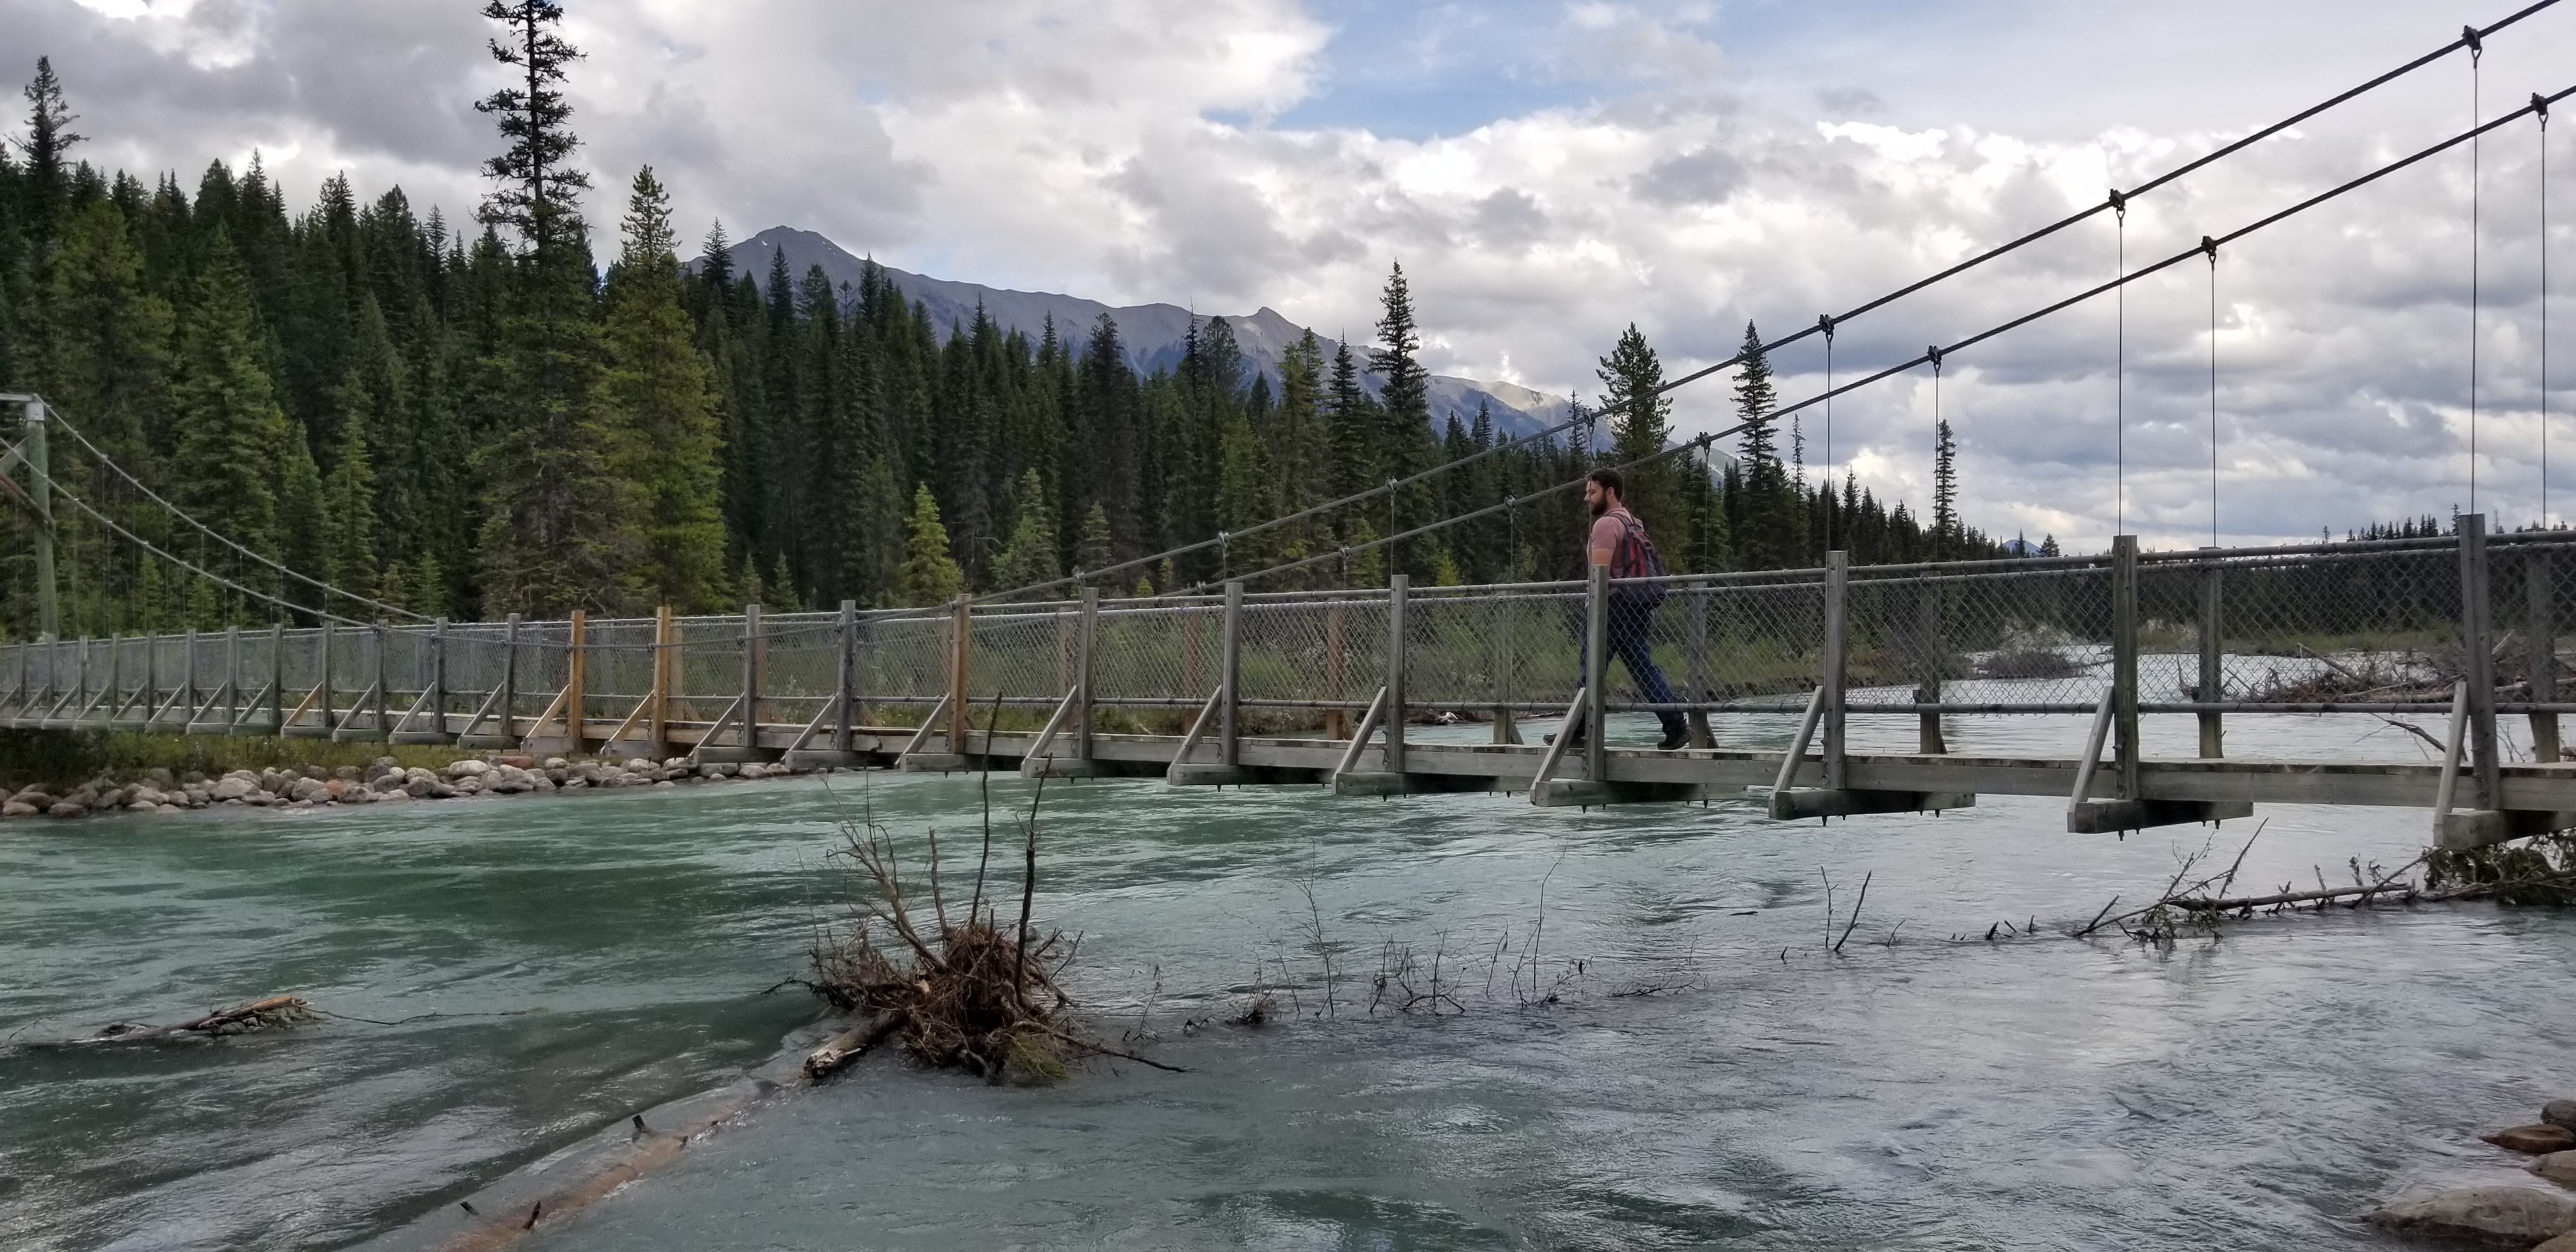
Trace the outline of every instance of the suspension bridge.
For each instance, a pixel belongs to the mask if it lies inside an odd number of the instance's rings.
[[[104,456],[40,396],[0,396],[21,420],[0,451],[0,497],[29,517],[42,635],[0,647],[0,727],[304,738],[932,771],[1001,767],[1042,778],[1157,777],[1178,786],[1323,786],[1356,797],[1505,790],[1547,807],[1759,798],[1776,819],[1971,808],[1980,795],[2064,797],[2069,832],[2100,833],[2245,817],[2261,802],[2430,809],[2437,844],[2462,848],[2576,826],[2576,765],[2562,760],[2559,624],[2576,616],[2576,533],[2496,533],[2473,511],[2446,537],[2150,552],[2125,533],[2102,555],[1858,567],[1834,552],[1816,569],[1461,587],[1259,591],[1261,580],[1360,552],[1344,548],[1159,597],[1103,598],[1120,574],[1370,499],[1468,463],[1457,461],[1298,514],[1100,570],[924,609],[733,615],[463,623],[429,619],[332,587],[207,529]],[[57,639],[51,536],[58,506],[76,510],[150,557],[274,609],[270,626],[102,639]],[[1922,368],[2041,319],[2198,259],[2510,126],[2545,126],[2568,87],[2308,197],[2041,307],[1777,409],[1782,416]],[[2085,210],[1767,345],[1774,349],[1836,327],[2146,195],[2382,85],[2464,52],[2557,1],[2547,0]],[[2280,714],[2438,720],[2423,762],[2250,758],[2228,752],[2230,723]],[[229,578],[128,530],[53,477],[47,450],[58,429],[160,510],[238,558]],[[2074,717],[2086,744],[2075,756],[1953,753],[1945,727],[1965,717]],[[1647,647],[1678,687],[1671,700],[1644,699],[1632,675],[1612,679],[1612,621],[1646,603]],[[1613,744],[1616,716],[1641,712],[1687,719],[1688,745],[1661,752]],[[2147,719],[2187,719],[2197,734],[2187,754],[2150,754]],[[1528,495],[1361,545],[1390,546],[1531,502]],[[1719,746],[1735,725],[1787,733],[1776,751]],[[1737,357],[1666,384],[1676,389],[1743,363]],[[2499,722],[2527,718],[2525,760]],[[1629,465],[1710,447],[1719,431]],[[282,598],[292,580],[319,593],[319,607]],[[1553,439],[1594,414],[1526,438]],[[1523,743],[1524,722],[1554,733]]]

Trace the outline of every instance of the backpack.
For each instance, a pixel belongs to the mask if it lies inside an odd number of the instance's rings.
[[[1667,576],[1668,570],[1658,550],[1635,515],[1622,511],[1622,537],[1612,556],[1611,575],[1612,579],[1661,578]],[[1645,585],[1615,588],[1613,593],[1635,609],[1652,610],[1661,606],[1667,595],[1668,587],[1659,582]]]

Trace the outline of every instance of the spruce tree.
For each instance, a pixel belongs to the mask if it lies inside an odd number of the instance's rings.
[[[1011,590],[1055,580],[1060,576],[1057,560],[1058,547],[1052,521],[1055,510],[1035,469],[1025,470],[1018,485],[1016,515],[1009,537],[994,564],[992,582],[994,590]]]
[[[1346,341],[1336,346],[1326,401],[1334,471],[1331,493],[1336,497],[1355,493],[1378,483],[1381,465],[1369,400],[1361,388],[1356,361]]]
[[[724,576],[725,536],[719,509],[721,463],[712,366],[693,342],[681,301],[682,287],[666,193],[647,166],[634,179],[625,227],[625,248],[607,281],[604,337],[609,360],[601,388],[613,470],[628,491],[641,528],[636,537],[643,585],[649,597],[691,613],[716,609]]]
[[[175,503],[206,526],[256,552],[275,558],[281,541],[278,507],[291,430],[262,363],[261,338],[254,323],[247,278],[220,231],[199,280],[181,335],[181,375],[176,395],[177,431],[173,461]]]
[[[280,478],[279,503],[280,559],[291,571],[318,578],[328,565],[327,508],[320,474],[304,433],[289,422],[284,436],[285,452]],[[282,580],[280,597],[313,609],[346,613],[359,606],[329,602],[325,594],[301,580]]]
[[[1956,448],[1950,425],[1944,418],[1936,423],[1933,505],[1932,540],[1938,553],[1945,556],[1959,534],[1960,526],[1956,508],[1957,487],[1955,461]]]
[[[20,146],[26,157],[18,199],[28,237],[41,243],[53,239],[71,197],[72,172],[65,157],[68,150],[86,138],[68,129],[77,118],[67,107],[61,85],[46,56],[38,57],[36,76],[23,91],[29,106],[28,137]]]
[[[1605,386],[1603,406],[1610,419],[1614,440],[1607,459],[1622,465],[1662,453],[1669,436],[1672,401],[1661,395],[1663,373],[1658,356],[1632,321],[1619,338],[1611,354],[1598,360],[1597,376]],[[1624,472],[1628,488],[1624,501],[1651,531],[1679,523],[1678,500],[1680,485],[1675,465],[1668,460],[1634,467]]]
[[[964,588],[963,573],[949,554],[949,538],[927,483],[918,484],[907,528],[907,554],[898,571],[896,593],[899,604],[912,607],[936,606],[950,601]]]
[[[499,184],[482,205],[486,224],[512,227],[520,238],[489,373],[492,429],[473,457],[486,497],[477,555],[485,613],[557,616],[576,606],[612,611],[638,606],[632,498],[612,467],[599,405],[603,355],[585,227],[569,196],[588,186],[586,176],[564,164],[577,144],[559,86],[578,52],[553,32],[563,13],[551,0],[492,0],[485,15],[510,24],[511,43],[493,42],[494,58],[523,71],[525,86],[504,88],[477,104],[496,118],[509,148],[486,163],[485,172]]]
[[[354,423],[346,427],[323,491],[325,512],[323,568],[325,581],[352,594],[373,597],[378,596],[379,574],[376,546],[374,476],[364,428]]]
[[[1086,515],[1076,551],[1075,568],[1077,572],[1091,572],[1107,568],[1115,560],[1106,509],[1095,501]]]

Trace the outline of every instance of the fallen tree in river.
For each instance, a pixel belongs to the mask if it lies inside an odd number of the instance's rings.
[[[936,830],[927,831],[926,913],[903,879],[892,835],[868,810],[839,822],[844,845],[834,853],[855,867],[858,885],[852,922],[821,940],[811,953],[811,978],[798,980],[835,1007],[861,1019],[807,1057],[805,1071],[817,1080],[849,1064],[888,1038],[898,1038],[914,1057],[932,1065],[964,1068],[998,1084],[1015,1070],[1028,1079],[1063,1078],[1067,1054],[1113,1056],[1168,1070],[1172,1067],[1098,1040],[1066,1024],[1073,1002],[1058,978],[1079,946],[1060,931],[1033,932],[1031,916],[1038,865],[1038,813],[1046,783],[1040,779],[1027,816],[1017,822],[1022,865],[1015,923],[1005,920],[1003,898],[986,890],[995,846],[988,772],[985,782],[982,842],[971,890],[962,913],[953,912],[941,884],[942,863]]]

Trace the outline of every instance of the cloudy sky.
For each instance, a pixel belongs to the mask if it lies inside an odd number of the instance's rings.
[[[2148,177],[2505,15],[2523,0],[2170,0],[2152,5],[2037,0],[1406,4],[1374,0],[987,0],[967,5],[807,0],[570,0],[569,34],[589,55],[572,84],[587,163],[607,190],[648,162],[675,188],[687,230],[802,225],[902,268],[993,285],[1239,313],[1265,305],[1327,333],[1365,328],[1390,261],[1411,275],[1437,371],[1590,392],[1592,360],[1633,320],[1676,372],[1729,355],[1750,318],[1773,334],[1843,309]],[[2229,543],[2314,534],[2469,503],[2470,163],[2463,150],[2228,249],[2218,267],[2218,532]],[[456,215],[472,206],[493,134],[469,102],[496,83],[476,0],[0,0],[0,48],[54,58],[98,162],[184,175],[258,150],[298,200],[340,169],[368,196],[393,184]],[[2154,547],[2210,540],[2210,269],[2195,262],[2130,288],[2125,386],[2114,386],[2115,307],[2105,298],[1951,359],[1939,403],[1960,433],[1970,521],[2098,548],[2121,516]],[[2137,204],[2125,232],[2131,260],[2166,256],[2466,127],[2472,112],[2470,63],[2459,55]],[[2539,130],[2527,120],[2490,137],[2481,156],[2478,507],[2513,523],[2540,515]],[[1846,380],[2109,278],[2118,241],[2107,218],[1844,327],[1832,366]],[[1831,464],[1917,504],[1927,495],[1934,386],[1921,372],[1834,402]],[[2482,62],[2487,114],[2576,83],[2576,2],[2495,36]],[[2550,515],[2576,514],[2576,354],[2555,355]],[[2576,150],[2552,140],[2558,285],[2576,277]],[[1716,380],[1675,394],[1685,430],[1722,424],[1730,397]],[[1813,339],[1778,360],[1789,399],[1818,389],[1826,362]],[[1822,412],[1808,412],[1809,462],[1826,462]],[[2559,301],[2551,336],[2563,343],[2576,307]]]

